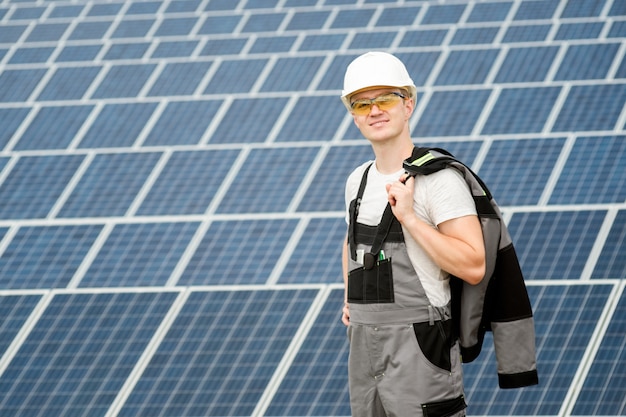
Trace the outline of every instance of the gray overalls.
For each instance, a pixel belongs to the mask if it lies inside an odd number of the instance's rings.
[[[352,416],[357,417],[409,417],[413,416],[442,417],[464,415],[465,406],[459,347],[453,334],[449,306],[437,307],[431,305],[408,256],[401,226],[388,206],[379,227],[357,224],[359,206],[366,184],[369,166],[365,171],[356,199],[351,202],[348,238],[350,248],[348,286],[348,300],[350,307],[350,324],[348,334],[350,340],[349,377]]]

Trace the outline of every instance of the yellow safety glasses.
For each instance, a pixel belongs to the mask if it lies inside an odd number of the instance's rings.
[[[402,100],[406,99],[405,95],[395,92],[390,92],[371,99],[360,99],[351,103],[352,112],[356,115],[363,116],[368,115],[371,111],[373,105],[375,105],[382,111],[387,111],[397,104]]]

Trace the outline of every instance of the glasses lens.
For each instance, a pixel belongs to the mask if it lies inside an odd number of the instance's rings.
[[[380,110],[385,111],[390,109],[400,101],[401,101],[403,97],[399,95],[393,93],[389,93],[377,97],[373,99],[363,99],[357,100],[352,103],[352,108],[353,112],[357,115],[368,115],[371,111],[372,105],[376,105]]]

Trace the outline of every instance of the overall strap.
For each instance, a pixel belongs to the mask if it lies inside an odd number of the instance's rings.
[[[372,245],[369,253],[364,254],[364,269],[372,269],[377,260],[378,255],[395,219],[389,202],[385,208]],[[351,205],[350,210],[350,223],[348,240],[349,240],[352,259],[356,259],[356,248],[355,233],[358,214],[363,194],[366,186],[368,173],[373,163],[365,169],[356,198]]]

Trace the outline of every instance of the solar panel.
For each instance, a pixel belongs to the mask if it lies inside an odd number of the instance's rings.
[[[367,50],[391,51],[405,62],[419,91],[410,127],[416,145],[443,147],[472,167],[486,182],[504,212],[527,281],[535,313],[540,385],[519,390],[497,389],[496,360],[489,332],[479,359],[465,367],[468,414],[483,416],[519,415],[624,416],[624,299],[626,216],[626,117],[625,2],[620,0],[499,0],[439,2],[412,0],[134,0],[79,2],[37,2],[6,0],[0,4],[0,312],[0,414],[15,416],[83,415],[350,416],[346,368],[349,342],[340,319],[343,290],[341,251],[346,232],[344,185],[349,172],[375,156],[339,99],[346,65]]]
[[[190,416],[251,415],[278,365],[281,361],[307,311],[303,306],[310,304],[315,294],[315,290],[295,290],[271,291],[192,292],[180,313],[151,359],[121,411],[119,416]]]

